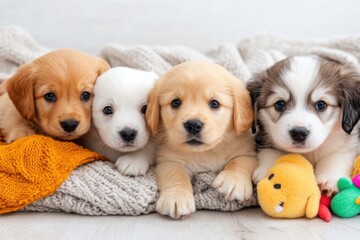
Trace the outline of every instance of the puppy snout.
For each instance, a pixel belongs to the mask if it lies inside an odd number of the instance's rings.
[[[137,131],[133,129],[129,128],[126,128],[122,129],[119,133],[121,137],[125,142],[129,142],[133,141],[136,137],[137,135]]]
[[[295,141],[300,143],[306,140],[307,136],[308,136],[310,131],[308,130],[304,127],[294,127],[293,129],[289,131],[291,138]]]
[[[184,127],[188,133],[195,135],[196,134],[200,133],[202,129],[204,124],[199,120],[195,119],[191,120],[189,120],[184,123]]]
[[[69,132],[69,133],[75,131],[78,125],[79,125],[79,121],[78,121],[71,119],[66,119],[68,120],[60,121],[60,124],[64,131]]]

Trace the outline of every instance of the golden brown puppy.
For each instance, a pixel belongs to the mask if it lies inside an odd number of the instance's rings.
[[[44,134],[62,140],[73,140],[85,134],[90,129],[91,121],[91,114],[92,90],[96,79],[100,74],[109,69],[109,65],[105,61],[100,58],[87,55],[78,51],[70,49],[61,49],[49,53],[37,59],[31,63],[21,66],[16,74],[6,82],[7,93],[3,94],[0,98],[0,126],[6,142],[11,142],[19,138],[37,133]]]
[[[157,132],[158,145],[156,174],[160,195],[155,207],[159,213],[177,219],[195,211],[195,205],[190,177],[195,173],[206,171],[220,172],[213,183],[214,188],[223,193],[228,200],[238,199],[242,201],[251,197],[253,191],[251,179],[252,174],[257,165],[254,142],[249,130],[253,120],[253,113],[250,96],[242,82],[219,65],[203,62],[189,62],[175,66],[157,81],[149,96],[146,118],[148,125],[153,133]]]

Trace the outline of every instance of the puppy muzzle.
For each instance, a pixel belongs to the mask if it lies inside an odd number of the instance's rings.
[[[289,133],[293,141],[293,145],[305,145],[305,142],[310,132],[309,130],[304,127],[295,127],[289,131]]]

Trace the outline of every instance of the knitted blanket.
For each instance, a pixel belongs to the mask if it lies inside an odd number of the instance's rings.
[[[105,158],[99,154],[83,148],[71,142],[56,141],[49,137],[38,135],[34,135],[19,139],[10,144],[0,143],[0,214],[14,211],[22,208],[41,198],[52,194],[76,167],[89,162],[99,159],[105,160]]]
[[[191,60],[213,61],[221,65],[238,77],[245,81],[249,79],[252,73],[257,72],[288,56],[310,54],[317,55],[337,61],[353,65],[356,69],[360,69],[360,37],[346,37],[337,39],[317,41],[306,41],[294,39],[285,39],[273,36],[259,36],[251,38],[244,39],[235,44],[225,44],[206,52],[200,52],[186,47],[178,46],[170,47],[124,46],[116,44],[105,46],[99,54],[113,66],[126,66],[143,70],[151,70],[161,75],[174,65]],[[146,214],[155,211],[155,203],[158,196],[154,173],[151,168],[146,175],[141,177],[130,177],[122,176],[114,167],[112,163],[97,161],[79,167],[73,171],[69,177],[58,189],[54,194],[40,200],[25,208],[24,210],[37,211],[60,211],[73,212],[88,215],[107,215],[111,214],[132,215]],[[32,60],[48,51],[48,49],[39,45],[31,36],[19,27],[8,27],[0,30],[0,79],[5,78],[12,74],[19,65]],[[215,190],[211,186],[216,174],[212,173],[199,173],[192,180],[197,209],[209,209],[227,211],[235,211],[247,206],[257,205],[255,195],[251,200],[243,202],[234,201],[229,203]]]

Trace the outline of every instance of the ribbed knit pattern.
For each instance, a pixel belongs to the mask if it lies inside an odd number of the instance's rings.
[[[221,45],[207,52],[201,52],[182,46],[167,47],[127,46],[116,44],[105,46],[99,54],[113,66],[125,66],[143,70],[151,70],[161,75],[174,65],[191,60],[201,60],[214,62],[219,64],[244,81],[248,80],[253,72],[258,72],[288,56],[310,54],[314,54],[341,62],[350,64],[359,69],[360,51],[360,37],[353,36],[330,40],[314,41],[307,41],[295,39],[287,39],[266,35],[241,40],[237,44],[231,43]],[[110,162],[96,161],[75,169],[69,177],[58,189],[54,194],[39,200],[24,209],[34,211],[60,211],[73,212],[88,215],[107,215],[111,214],[130,215],[146,214],[153,211],[157,197],[157,188],[153,168],[143,177],[129,177],[121,175]],[[0,30],[0,80],[5,76],[10,76],[19,65],[32,60],[36,57],[45,53],[49,50],[41,46],[25,31],[18,27],[7,27]],[[197,209],[210,209],[228,211],[235,211],[247,206],[257,205],[255,197],[248,201],[242,202],[228,202],[215,190],[211,186],[215,177],[215,173],[199,173],[192,180]],[[60,157],[65,160],[64,156]]]
[[[77,166],[90,162],[96,159],[106,159],[100,155],[83,148],[73,143],[57,141],[45,136],[36,135],[22,138],[8,145],[4,144],[0,144],[0,213],[6,213],[20,209],[37,200],[53,193]]]

